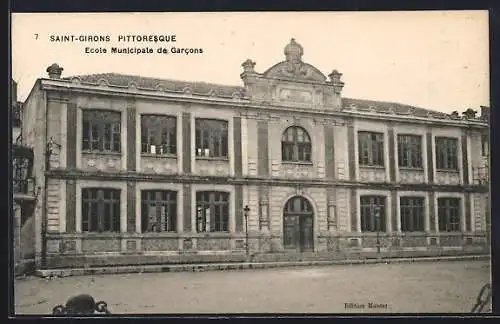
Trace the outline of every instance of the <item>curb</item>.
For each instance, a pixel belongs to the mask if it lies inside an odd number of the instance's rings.
[[[231,263],[182,264],[144,265],[86,268],[52,269],[36,270],[34,275],[44,278],[51,278],[75,276],[136,273],[184,272],[224,271],[233,270],[260,269],[313,266],[344,265],[371,264],[385,263],[383,264],[394,264],[420,262],[453,261],[483,261],[492,259],[489,255],[468,255],[466,256],[419,257],[411,258],[371,259],[337,260],[325,261],[297,261],[275,262],[253,262]]]

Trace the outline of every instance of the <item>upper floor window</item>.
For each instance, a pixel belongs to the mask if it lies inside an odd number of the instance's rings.
[[[141,204],[142,232],[176,232],[177,208],[177,191],[159,190],[144,190],[141,194]]]
[[[33,181],[32,177],[33,159],[27,156],[12,156],[12,185],[14,193],[21,193],[28,194],[29,183]]]
[[[361,223],[361,231],[366,232],[374,232],[379,231],[383,232],[386,230],[385,213],[385,196],[361,196],[360,199]],[[377,215],[377,208],[378,210],[378,218]]]
[[[120,232],[120,189],[96,188],[86,188],[82,190],[82,232]]]
[[[302,128],[297,126],[291,126],[285,130],[282,136],[282,161],[301,162],[311,162],[311,142],[310,137],[306,131]]]
[[[483,135],[481,136],[482,148],[482,155],[485,156],[489,156],[489,136],[487,135]]]
[[[436,168],[439,170],[458,170],[458,139],[454,138],[446,137],[436,137],[435,140],[436,164]]]
[[[83,123],[82,150],[89,152],[115,152],[119,153],[121,150],[121,113],[119,112],[98,110],[83,110]]]
[[[175,155],[177,151],[176,121],[176,117],[157,115],[141,115],[141,152],[146,153],[162,155],[170,154]]]
[[[22,115],[22,110],[21,105],[16,103],[12,107],[11,113],[12,113],[11,117],[12,127],[14,128],[18,127],[17,128],[21,127]]]
[[[398,135],[398,163],[399,167],[416,168],[422,168],[422,137],[418,135]]]
[[[401,227],[401,231],[405,232],[424,231],[424,198],[420,197],[400,197],[400,207]]]
[[[384,166],[384,152],[383,145],[384,137],[382,133],[369,132],[363,131],[358,132],[359,156],[359,165],[366,166]]]
[[[229,216],[229,193],[214,191],[201,191],[196,193],[197,215],[197,232],[228,232],[229,228],[228,226]]]
[[[438,198],[438,216],[439,232],[447,232],[460,231],[460,198]]]
[[[226,121],[209,119],[196,119],[195,126],[195,134],[196,156],[201,157],[213,157],[228,158],[228,122]]]

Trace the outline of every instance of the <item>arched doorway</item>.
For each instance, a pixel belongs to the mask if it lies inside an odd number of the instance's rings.
[[[299,196],[295,196],[288,200],[285,205],[283,217],[283,247],[288,250],[293,250],[301,252],[313,251],[314,246],[313,223],[313,210],[311,204],[306,198]]]

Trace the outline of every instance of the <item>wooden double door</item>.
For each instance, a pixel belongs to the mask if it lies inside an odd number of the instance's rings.
[[[299,252],[314,251],[314,241],[313,210],[310,202],[304,197],[300,196],[296,196],[289,199],[285,204],[283,218],[283,245],[286,250],[294,250]]]
[[[294,250],[298,252],[302,252],[313,251],[314,244],[313,227],[313,217],[310,215],[284,215],[284,248],[288,250]]]

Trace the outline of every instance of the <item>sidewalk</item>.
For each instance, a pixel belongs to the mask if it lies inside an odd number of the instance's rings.
[[[215,271],[240,270],[247,269],[261,269],[291,267],[315,266],[338,265],[371,264],[383,263],[390,264],[422,262],[451,261],[467,261],[490,260],[490,255],[466,255],[462,256],[449,256],[427,257],[401,258],[396,258],[376,259],[378,258],[363,259],[320,261],[295,261],[267,262],[215,263],[193,264],[175,264],[153,265],[139,265],[108,267],[82,268],[36,270],[35,275],[41,277],[62,277],[92,275],[109,274],[142,273],[175,272],[192,272]]]

